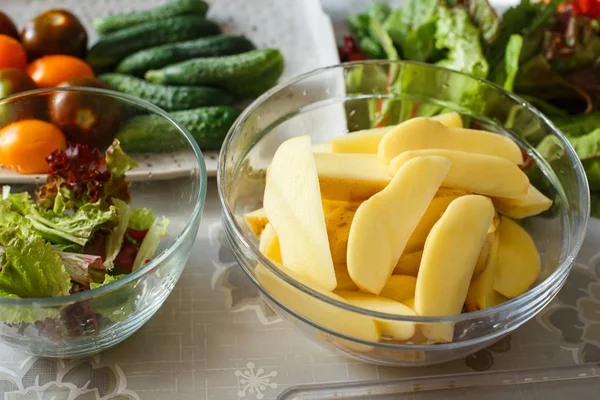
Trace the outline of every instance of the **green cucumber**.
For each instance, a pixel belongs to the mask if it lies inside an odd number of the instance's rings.
[[[113,89],[124,93],[144,99],[168,111],[182,110],[199,107],[215,105],[227,105],[232,103],[233,99],[230,94],[222,90],[216,88],[197,86],[166,86],[153,84],[138,78],[122,74],[114,73],[108,73],[98,77]]]
[[[93,22],[94,29],[102,35],[143,23],[161,20],[167,18],[176,16],[194,14],[202,16],[206,15],[208,8],[208,4],[201,0],[174,0],[166,4],[151,9],[96,18]]]
[[[156,152],[166,152],[179,150],[186,147],[186,142],[177,128],[158,115],[145,115],[132,118],[123,125],[117,134],[121,146],[125,151],[133,153]],[[229,129],[240,113],[238,109],[226,106],[207,107],[175,112],[170,113],[170,116],[188,130],[202,150],[219,150]]]
[[[143,75],[147,70],[161,68],[170,64],[198,57],[210,57],[231,55],[245,52],[255,49],[254,45],[246,38],[242,36],[231,36],[219,35],[221,36],[206,37],[184,42],[168,44],[151,48],[137,52],[127,57],[120,62],[116,69],[117,72],[135,75]]]
[[[167,18],[162,20],[140,24],[111,33],[103,37],[89,50],[86,60],[96,70],[106,70],[116,65],[124,58],[138,51],[160,45],[194,39],[205,36],[220,34],[220,29],[217,24],[196,15]]]
[[[208,84],[227,88],[235,93],[239,92],[243,95],[255,96],[263,92],[250,88],[239,91],[235,89],[240,86],[247,85],[261,89],[269,83],[273,83],[273,76],[263,77],[264,72],[282,71],[284,62],[282,54],[277,49],[259,49],[241,54],[221,57],[197,58],[167,66],[162,69],[148,71],[144,77],[149,81],[161,84],[189,85],[200,84]],[[259,85],[264,79],[266,84]]]

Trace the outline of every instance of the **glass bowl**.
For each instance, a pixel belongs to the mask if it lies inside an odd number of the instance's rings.
[[[191,135],[164,111],[145,101],[109,90],[73,87],[35,90],[0,99],[0,127],[15,120],[34,118],[50,121],[49,104],[56,94],[84,95],[89,104],[93,104],[100,116],[117,115],[115,130],[134,117],[148,116],[153,123],[160,124],[164,129],[164,135],[157,144],[163,156],[161,168],[168,170],[169,174],[154,174],[142,171],[157,170],[157,166],[150,165],[151,154],[130,154],[137,161],[139,168],[128,172],[132,207],[147,207],[152,209],[156,217],[164,216],[170,220],[167,237],[163,238],[154,258],[142,267],[123,278],[97,288],[62,297],[22,299],[0,298],[0,339],[11,346],[36,355],[48,357],[78,357],[100,352],[125,340],[146,323],[161,306],[174,287],[184,268],[196,236],[206,195],[207,179],[205,164],[201,151]],[[45,182],[45,176],[20,175],[0,168],[0,185],[11,185],[11,192],[29,191],[31,195],[39,185]]]
[[[256,100],[238,119],[228,134],[220,155],[218,178],[226,235],[237,261],[259,289],[264,299],[278,314],[291,322],[313,340],[349,356],[371,363],[396,366],[429,365],[464,357],[495,342],[532,318],[552,300],[565,282],[585,235],[589,211],[589,190],[583,167],[569,143],[547,118],[522,99],[485,80],[432,65],[408,62],[366,61],[323,68],[296,78],[273,89]],[[442,110],[458,112],[474,126],[511,136],[532,159],[531,174],[540,190],[555,200],[553,208],[544,215],[523,220],[522,224],[533,237],[541,256],[542,272],[534,286],[523,295],[491,308],[453,316],[410,317],[374,312],[342,303],[315,291],[277,269],[258,249],[258,240],[244,221],[243,214],[262,207],[266,170],[278,146],[288,138],[309,134],[314,144],[324,143],[333,137],[368,128],[383,120],[377,109],[390,110],[383,122],[392,125],[417,115],[431,115]],[[351,317],[357,325],[361,318],[439,326],[453,329],[453,341],[448,343],[431,343],[417,336],[405,342],[381,341],[375,342],[349,334],[343,322]],[[534,149],[545,136],[552,136],[555,151],[547,160]],[[256,274],[258,264],[271,275],[269,290],[262,283],[266,281]]]

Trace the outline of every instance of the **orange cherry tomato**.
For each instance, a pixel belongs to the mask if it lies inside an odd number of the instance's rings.
[[[62,82],[71,78],[84,77],[95,77],[94,73],[91,67],[84,61],[75,57],[66,55],[48,55],[34,61],[27,66],[27,72],[29,75],[38,86],[43,88],[50,87],[56,87]]]
[[[65,136],[56,126],[41,120],[30,119],[16,122],[8,125],[0,130],[0,163],[5,167],[18,172],[26,174],[47,173],[50,169],[46,159],[53,151],[60,149],[65,149],[67,144]]]
[[[6,35],[0,35],[0,68],[12,68],[25,69],[27,62],[27,57],[26,52],[22,45],[18,41],[11,37]]]

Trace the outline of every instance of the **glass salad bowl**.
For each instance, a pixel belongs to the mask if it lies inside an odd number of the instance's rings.
[[[0,168],[0,184],[3,188],[0,206],[0,303],[0,339],[7,344],[32,354],[48,357],[78,357],[100,352],[128,338],[152,317],[173,289],[184,268],[197,233],[206,194],[206,170],[202,153],[190,134],[164,111],[145,101],[105,89],[85,87],[63,87],[31,91],[0,99],[0,158],[6,168]],[[159,128],[162,136],[155,138],[156,154],[137,154],[124,152],[112,138],[133,126],[148,131]],[[52,167],[48,174],[22,174],[16,171],[24,166],[30,168],[46,137],[44,132],[59,127],[68,140],[59,141],[66,150],[53,152],[47,160]],[[108,215],[105,223],[93,226],[98,215]],[[16,126],[22,130],[10,136],[6,131]],[[12,147],[12,142],[20,140],[24,134],[27,141]],[[91,147],[73,143],[80,139]],[[27,126],[37,128],[27,133]]]
[[[354,358],[376,364],[398,366],[430,365],[464,357],[494,343],[532,318],[553,299],[565,282],[585,235],[589,211],[589,189],[582,165],[569,143],[547,118],[522,99],[485,80],[432,65],[408,62],[366,61],[323,68],[296,78],[273,89],[255,101],[238,119],[228,134],[220,155],[218,180],[227,238],[239,264],[259,289],[265,301],[280,315],[292,323],[312,340]],[[552,208],[539,216],[523,219],[520,223],[531,235],[540,253],[541,273],[534,285],[522,295],[490,308],[452,316],[404,316],[365,310],[324,295],[279,269],[259,251],[259,241],[242,216],[262,207],[266,171],[279,145],[289,138],[310,134],[313,145],[325,144],[332,138],[376,126],[393,125],[416,116],[432,116],[450,111],[458,112],[466,125],[510,136],[521,147],[528,160],[523,167],[532,183],[554,201]],[[432,342],[418,335],[406,341],[370,340],[358,336],[356,326],[367,319],[388,323],[415,323],[417,328],[437,326],[454,331],[450,342]]]

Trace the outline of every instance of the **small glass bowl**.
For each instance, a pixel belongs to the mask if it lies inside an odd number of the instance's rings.
[[[152,209],[156,217],[164,216],[170,220],[168,236],[162,240],[155,257],[141,268],[121,279],[98,288],[62,297],[21,299],[0,298],[0,340],[26,352],[45,357],[81,357],[100,352],[125,340],[146,323],[161,306],[176,284],[185,266],[197,233],[207,190],[207,179],[205,163],[199,147],[190,134],[164,111],[146,101],[112,91],[93,88],[72,87],[35,90],[0,99],[0,127],[16,120],[33,118],[51,121],[49,106],[53,96],[58,94],[81,95],[97,109],[99,115],[117,117],[115,129],[135,117],[152,115],[152,121],[166,128],[164,137],[157,144],[162,154],[172,154],[174,166],[181,158],[186,160],[185,169],[178,170],[171,165],[166,166],[174,173],[156,177],[149,174],[129,178],[132,207],[147,207]],[[0,170],[0,185],[10,185],[13,193],[27,191],[32,194],[39,185],[45,182],[45,176],[20,176],[5,170]],[[141,169],[151,167],[145,159],[151,155],[136,156]]]
[[[224,214],[224,224],[229,243],[239,264],[258,287],[264,299],[280,315],[293,323],[310,338],[344,354],[371,363],[396,366],[430,365],[464,357],[495,342],[532,318],[553,299],[565,282],[584,237],[589,213],[589,189],[582,165],[569,143],[549,120],[524,100],[485,80],[432,65],[408,62],[368,61],[328,67],[303,75],[278,86],[256,100],[235,123],[225,141],[219,160],[219,191]],[[545,215],[523,220],[522,224],[533,237],[541,256],[542,272],[534,286],[524,294],[492,308],[453,316],[410,317],[374,312],[342,303],[318,293],[277,269],[258,249],[258,240],[243,220],[243,214],[262,207],[266,170],[278,146],[288,138],[310,134],[313,144],[326,143],[333,137],[368,128],[380,117],[376,111],[382,106],[389,111],[387,124],[397,123],[412,117],[417,109],[421,112],[436,110],[456,111],[473,126],[511,136],[532,159],[539,188],[554,200],[554,207]],[[369,341],[348,334],[335,322],[349,313],[358,318],[366,317],[386,321],[413,322],[418,325],[441,325],[454,329],[453,341],[448,343],[430,343],[417,337],[405,342]],[[260,283],[255,271],[261,263],[279,282],[277,294],[269,291]],[[546,136],[552,136],[557,151],[551,160],[545,160],[534,148]]]

